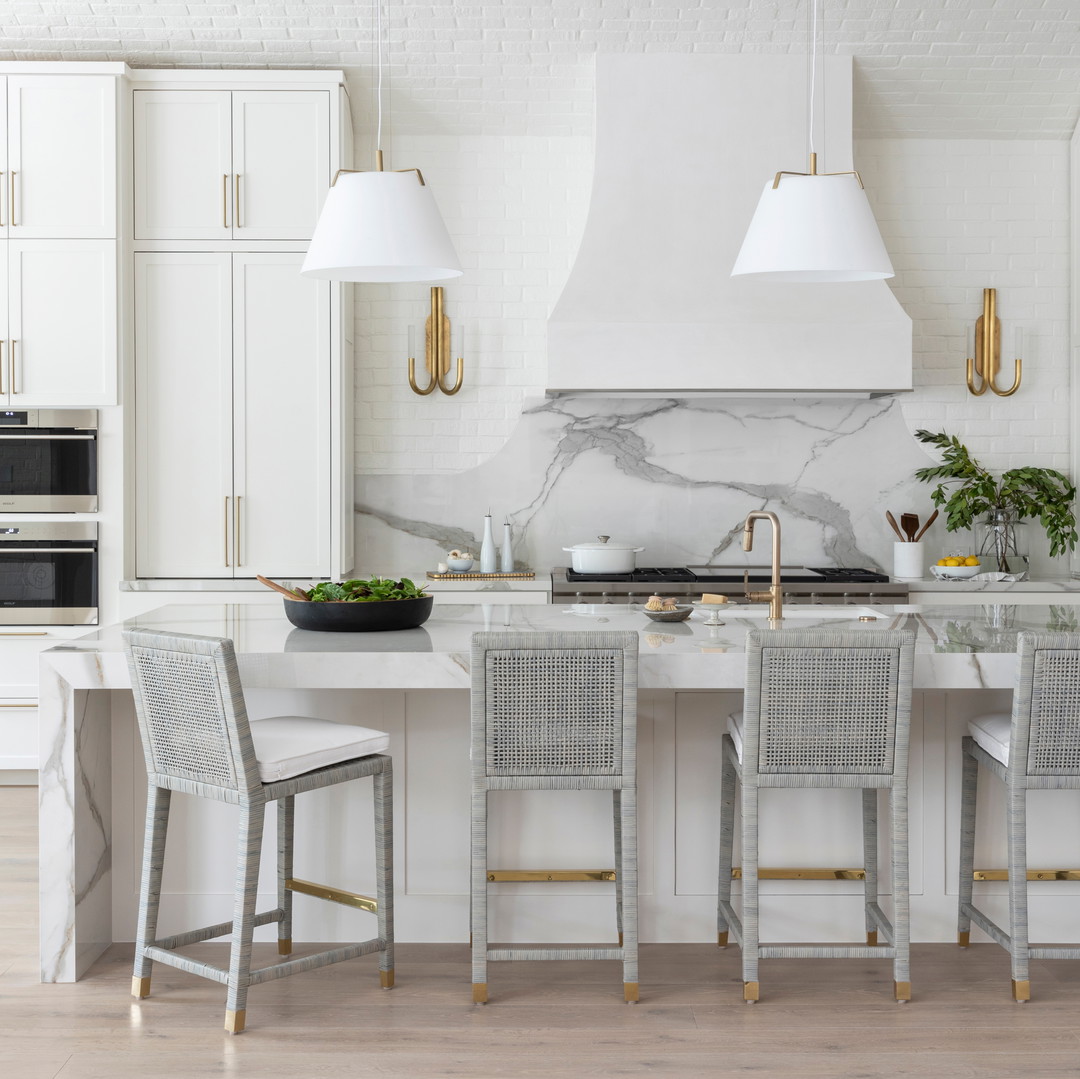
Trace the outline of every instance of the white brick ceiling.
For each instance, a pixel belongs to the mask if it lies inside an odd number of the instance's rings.
[[[806,51],[805,0],[490,0],[486,2],[389,0],[394,120],[398,130],[454,133],[555,134],[588,131],[592,55],[597,51]],[[856,57],[856,128],[859,135],[1066,138],[1080,115],[1080,0],[824,0],[827,49]],[[360,93],[354,105],[362,113],[372,58],[371,4],[290,0],[283,2],[9,0],[0,4],[0,59],[122,59],[139,66],[345,67]]]

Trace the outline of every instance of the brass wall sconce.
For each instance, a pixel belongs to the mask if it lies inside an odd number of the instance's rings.
[[[445,395],[454,395],[461,389],[463,377],[463,358],[457,357],[456,379],[453,386],[448,386],[446,380],[450,370],[451,344],[450,322],[444,311],[444,289],[440,286],[432,286],[431,291],[431,312],[425,322],[425,362],[429,377],[429,383],[425,388],[418,385],[415,376],[415,358],[411,327],[409,344],[408,375],[410,388],[418,395],[428,395],[438,387]]]
[[[1014,384],[1008,389],[1000,389],[996,381],[1000,365],[1000,321],[996,314],[996,288],[985,288],[983,292],[983,314],[976,320],[975,329],[974,359],[968,358],[966,362],[966,378],[968,391],[975,396],[983,395],[989,389],[996,395],[1004,397],[1011,396],[1019,389],[1022,377],[1022,361],[1019,357],[1014,360]],[[1018,328],[1017,333],[1017,351],[1020,351],[1020,332]],[[982,381],[978,387],[975,383],[976,376]]]

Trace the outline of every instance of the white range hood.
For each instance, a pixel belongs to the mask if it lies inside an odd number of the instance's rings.
[[[548,393],[796,395],[878,395],[912,389],[912,323],[884,281],[819,284],[778,283],[729,275],[765,182],[779,170],[806,171],[806,60],[798,56],[735,54],[731,55],[601,55],[597,57],[596,158],[591,207],[577,259],[548,325]],[[851,169],[851,57],[826,57],[823,112],[828,116],[819,161],[829,172]]]

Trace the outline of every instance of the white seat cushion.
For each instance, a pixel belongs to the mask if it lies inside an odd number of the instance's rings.
[[[976,744],[1004,765],[1008,766],[1011,725],[1011,716],[1007,714],[988,714],[976,717],[969,722],[969,732]]]
[[[382,752],[389,747],[389,734],[376,730],[322,719],[292,716],[281,716],[250,721],[250,728],[262,782],[272,782],[289,778],[337,763]]]
[[[743,711],[738,711],[729,715],[728,722],[728,732],[732,738],[738,759],[741,761],[743,753],[743,739],[742,735],[743,723]]]

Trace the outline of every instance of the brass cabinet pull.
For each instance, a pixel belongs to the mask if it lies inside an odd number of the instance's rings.
[[[0,708],[16,708],[20,709],[33,708],[37,707],[37,699],[28,699],[26,703],[0,703]]]
[[[222,198],[223,218],[223,227],[227,229],[229,227],[228,214],[228,174],[223,174]]]
[[[10,394],[13,395],[17,394],[15,373],[16,371],[16,344],[18,343],[16,339],[11,339],[9,350]]]
[[[241,216],[241,191],[240,186],[241,182],[241,178],[240,174],[235,174],[234,195],[234,213],[235,227],[238,228],[242,227]]]
[[[48,631],[4,631],[0,633],[0,637],[30,637],[49,636]]]
[[[15,184],[16,186],[16,171],[10,172],[9,195],[9,224],[13,227],[17,226],[15,209],[16,201]]]
[[[240,567],[242,563],[241,526],[241,500],[242,496],[237,495],[235,499],[234,531],[235,553],[235,558],[236,566]]]
[[[224,545],[224,564],[226,568],[230,568],[228,532],[229,522],[229,512],[230,496],[225,496],[224,501],[225,506],[223,539]]]

